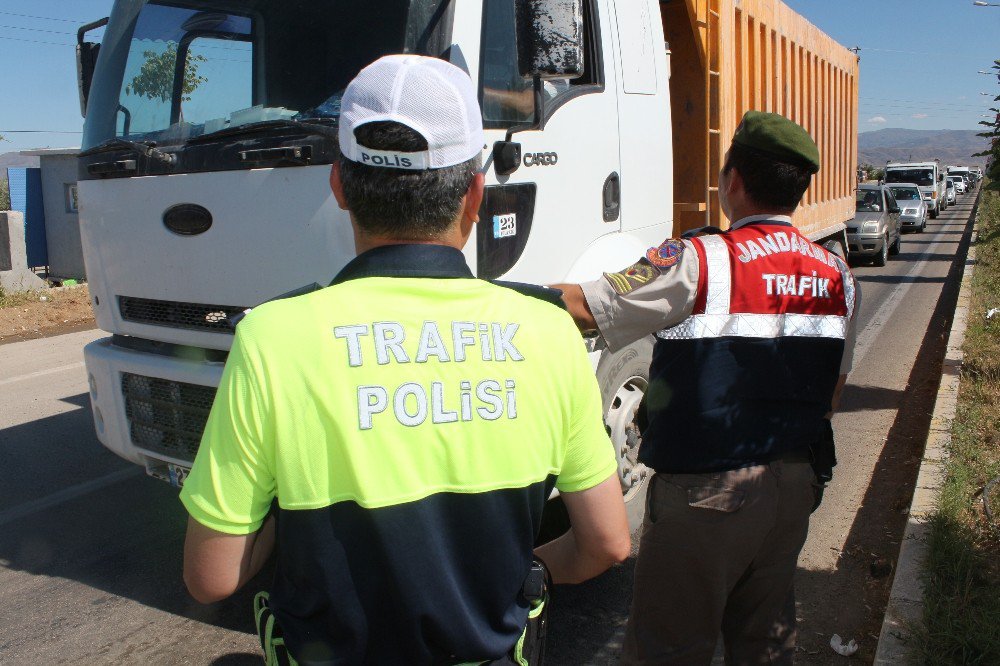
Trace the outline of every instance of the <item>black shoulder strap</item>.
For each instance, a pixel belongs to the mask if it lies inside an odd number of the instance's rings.
[[[271,298],[258,305],[265,303],[300,296],[319,290],[323,288],[320,284],[314,282]],[[248,309],[230,316],[226,321],[233,330],[238,324],[253,308]]]
[[[565,305],[562,299],[562,291],[558,289],[543,286],[534,284],[495,280],[490,280],[490,283],[502,287],[514,290],[523,295],[536,298],[547,302],[565,310]]]

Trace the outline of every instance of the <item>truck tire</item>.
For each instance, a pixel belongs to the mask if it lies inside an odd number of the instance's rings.
[[[933,219],[937,219],[939,212],[940,208],[940,204],[936,204],[933,210],[930,211],[930,217]]]
[[[650,336],[634,343],[614,354],[606,352],[602,355],[596,374],[601,391],[605,428],[615,448],[615,454],[619,464],[617,476],[622,485],[630,531],[633,533],[641,527],[644,514],[646,493],[649,478],[653,472],[635,461],[641,439],[642,401],[647,386],[654,339]],[[550,542],[565,533],[570,527],[568,512],[561,497],[556,497],[546,502],[535,546]],[[631,481],[633,473],[638,477],[636,482]],[[626,467],[629,473],[623,477],[623,471]]]
[[[646,492],[649,479],[653,472],[637,461],[644,416],[643,403],[649,380],[649,368],[655,339],[650,336],[639,340],[613,354],[605,353],[600,360],[596,374],[602,397],[602,405],[606,429],[614,447],[618,466],[618,478],[621,484],[631,531],[635,531],[641,526],[644,513]]]

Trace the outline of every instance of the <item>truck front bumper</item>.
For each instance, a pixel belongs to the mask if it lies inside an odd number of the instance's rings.
[[[103,445],[121,457],[145,467],[148,473],[180,485],[176,473],[191,466],[223,368],[223,363],[188,360],[172,356],[140,352],[113,344],[112,338],[104,338],[91,343],[83,349],[90,390],[90,397],[97,436]]]

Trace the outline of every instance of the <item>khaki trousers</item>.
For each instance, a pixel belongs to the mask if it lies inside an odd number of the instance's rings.
[[[724,636],[727,665],[792,664],[796,636],[793,579],[797,558],[805,540],[813,501],[814,476],[810,463],[780,461],[714,474],[657,474],[651,479],[635,576],[633,601],[626,633],[623,664],[704,666],[711,663],[720,631]]]

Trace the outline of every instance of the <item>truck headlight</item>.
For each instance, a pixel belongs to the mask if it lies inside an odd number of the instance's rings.
[[[877,233],[879,224],[878,221],[865,221],[862,225],[861,233]]]

